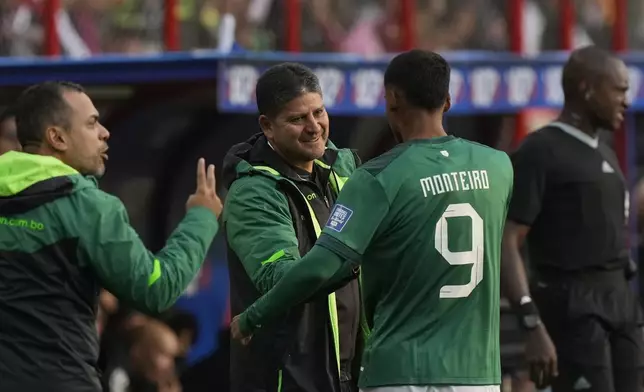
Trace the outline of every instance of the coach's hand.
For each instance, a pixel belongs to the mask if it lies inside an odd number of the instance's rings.
[[[239,321],[240,315],[237,315],[232,319],[231,324],[231,332],[230,332],[233,339],[241,341],[242,345],[247,345],[249,344],[251,339],[252,339],[252,335],[248,336],[244,336],[241,331],[240,323]]]
[[[529,332],[526,347],[526,355],[530,370],[530,377],[538,389],[543,389],[550,385],[553,378],[558,376],[557,356],[555,346],[542,323],[533,330]]]
[[[185,208],[190,209],[191,207],[200,206],[210,209],[218,218],[220,216],[223,206],[221,201],[216,192],[215,166],[211,164],[206,171],[204,158],[199,158],[197,166],[197,187],[195,193],[189,196]]]

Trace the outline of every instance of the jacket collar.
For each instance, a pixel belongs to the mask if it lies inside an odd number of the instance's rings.
[[[279,172],[280,176],[293,180],[300,180],[300,177],[296,169],[285,161],[282,157],[269,146],[266,138],[261,132],[253,136],[246,141],[232,147],[228,152],[224,160],[223,174],[225,187],[229,188],[233,181],[241,175],[244,171],[253,170],[251,166],[267,166]],[[316,162],[319,167],[328,171],[335,164],[338,157],[338,152],[332,142],[328,141],[324,155]],[[239,167],[246,167],[241,172]],[[245,162],[246,165],[238,165]]]

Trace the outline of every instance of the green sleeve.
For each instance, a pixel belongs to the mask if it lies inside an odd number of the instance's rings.
[[[262,324],[276,318],[287,311],[292,307],[304,302],[313,295],[319,292],[329,293],[338,282],[343,281],[355,274],[354,264],[345,262],[343,258],[332,251],[316,244],[301,260],[290,268],[278,284],[265,295],[260,298],[240,316],[240,329],[246,335],[252,333],[254,329],[260,328]]]
[[[239,179],[233,183],[226,198],[224,210],[224,225],[229,246],[242,263],[247,273],[260,293],[265,293],[276,284],[291,265],[300,259],[297,238],[287,200],[283,193],[276,189],[275,181],[258,175]]]
[[[79,242],[82,257],[93,269],[101,285],[121,300],[146,313],[159,313],[173,305],[199,271],[208,250],[218,230],[217,218],[209,209],[202,207],[191,208],[167,241],[166,246],[155,255],[146,248],[139,236],[131,226],[124,206],[118,198],[97,190],[95,191],[78,192],[75,196],[78,209],[83,212],[83,218],[78,222]]]
[[[332,250],[348,259],[355,259],[363,255],[389,211],[390,203],[383,187],[373,175],[364,169],[358,169],[349,179],[340,193],[323,231],[324,236],[318,240],[318,244]]]

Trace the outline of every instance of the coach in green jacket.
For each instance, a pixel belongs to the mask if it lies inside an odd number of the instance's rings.
[[[224,180],[229,191],[225,201],[224,223],[228,243],[232,314],[239,314],[277,283],[286,270],[311,249],[328,217],[333,203],[341,187],[359,163],[357,155],[350,150],[338,149],[328,140],[329,120],[324,107],[319,81],[311,70],[299,64],[286,63],[272,67],[261,76],[256,87],[257,105],[260,113],[259,122],[263,132],[231,148],[224,161]],[[283,319],[274,321],[260,330],[246,348],[233,340],[231,347],[231,392],[261,391],[324,392],[355,391],[357,378],[352,369],[361,360],[355,356],[362,348],[356,346],[361,332],[360,323],[361,305],[358,279],[353,279],[328,296],[305,299]]]
[[[0,156],[0,391],[101,392],[97,364],[99,347],[96,326],[98,296],[102,287],[138,310],[150,313],[160,312],[172,305],[195,276],[218,229],[217,218],[222,206],[215,192],[214,166],[210,166],[207,175],[203,159],[198,163],[197,190],[188,200],[186,215],[161,251],[154,254],[147,249],[129,223],[124,206],[117,198],[98,189],[95,177],[104,174],[109,133],[99,122],[96,108],[80,86],[65,82],[48,82],[28,89],[19,98],[16,108],[17,133],[25,152],[9,152]]]

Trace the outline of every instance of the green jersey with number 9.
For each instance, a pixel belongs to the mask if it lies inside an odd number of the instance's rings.
[[[507,154],[463,139],[447,137],[408,141],[363,165],[345,184],[318,244],[332,250],[348,259],[361,258],[364,304],[372,330],[365,347],[359,384],[361,388],[396,385],[495,385],[501,382],[499,338],[500,257],[502,234],[512,188],[513,170]]]

